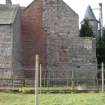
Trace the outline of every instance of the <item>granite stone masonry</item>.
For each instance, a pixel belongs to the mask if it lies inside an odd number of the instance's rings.
[[[78,23],[79,19],[78,14],[73,11],[68,5],[63,2],[63,0],[43,0],[43,17],[44,31],[45,29],[48,34],[47,37],[47,70],[49,71],[48,77],[51,78],[56,78],[55,80],[58,81],[56,84],[59,84],[59,82],[64,83],[64,82],[62,79],[59,81],[59,78],[72,78],[81,82],[82,81],[88,81],[89,79],[95,81],[97,74],[97,63],[96,56],[95,43],[95,39],[91,38],[80,38],[79,35],[79,27]],[[54,74],[49,72],[51,71],[55,71],[56,76],[52,75]],[[51,80],[50,82],[54,82],[54,80]],[[72,72],[74,73],[73,77],[72,76]]]
[[[90,82],[95,83],[95,79],[97,78],[97,62],[96,55],[95,38],[80,38],[79,35],[79,17],[77,13],[73,10],[62,0],[34,0],[29,6],[22,8],[18,5],[12,5],[12,2],[9,0],[7,0],[7,4],[1,5],[0,6],[0,71],[0,78],[13,78],[18,79],[18,78],[22,79],[22,78],[26,79],[28,85],[29,83],[34,84],[33,78],[34,80],[35,55],[39,53],[40,59],[40,61],[39,61],[42,65],[42,70],[46,72],[47,72],[46,77],[42,73],[42,78],[45,77],[49,78],[48,82],[49,84],[56,81],[56,85],[65,85],[65,82],[66,78],[72,79],[77,81],[78,79],[78,83]],[[14,81],[14,84],[18,82],[19,81]],[[60,78],[60,80],[57,79]],[[54,75],[52,74],[55,73]],[[53,79],[50,78],[55,78]]]
[[[0,4],[0,79],[4,78],[5,79],[9,79],[14,78],[14,79],[18,78],[22,78],[23,77],[22,72],[23,71],[18,69],[22,68],[21,59],[21,31],[20,14],[20,9],[19,5],[4,5]],[[10,81],[8,82],[2,82],[1,80],[0,84],[1,86],[1,84],[6,85],[10,83]]]

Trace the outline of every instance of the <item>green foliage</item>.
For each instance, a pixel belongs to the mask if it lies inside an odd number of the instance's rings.
[[[90,93],[88,94],[45,94],[39,95],[39,105],[105,105],[105,94],[98,93],[94,94],[95,93]],[[0,105],[34,105],[35,103],[35,97],[33,93],[33,95],[31,94],[20,94],[0,93]]]
[[[81,26],[80,33],[80,37],[94,37],[94,36],[91,25],[89,24],[89,20],[86,19],[82,22],[84,22]]]
[[[27,94],[28,95],[24,94],[19,94],[5,93],[0,93],[0,105],[34,105],[34,93],[33,95]]]
[[[90,93],[92,94],[59,94],[55,95],[57,94],[52,94],[42,95],[41,98],[41,102],[40,100],[41,104],[42,105],[105,105],[105,98],[104,100],[105,96],[105,95],[99,94],[94,94]]]
[[[105,65],[105,26],[103,29],[103,34],[102,38],[100,34],[97,40],[97,50],[96,48],[97,58],[98,64],[101,65],[102,61]],[[101,67],[100,65],[99,68]]]

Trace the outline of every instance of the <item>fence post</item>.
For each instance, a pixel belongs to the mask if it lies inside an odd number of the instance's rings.
[[[66,71],[66,75],[67,85],[67,89],[69,86],[69,72]]]
[[[35,65],[35,105],[39,105],[38,98],[38,77],[39,65],[39,56],[40,55],[36,54],[35,61],[36,62]]]
[[[42,83],[42,65],[40,63],[40,93],[41,95],[41,91]]]
[[[102,94],[104,91],[104,65],[102,61]]]
[[[72,69],[72,88],[74,91],[74,73]]]
[[[12,87],[14,90],[14,79],[13,74],[14,76],[13,68],[12,71]]]

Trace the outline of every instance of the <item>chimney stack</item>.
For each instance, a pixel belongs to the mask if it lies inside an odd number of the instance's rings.
[[[11,0],[6,0],[6,5],[12,5],[12,4]]]

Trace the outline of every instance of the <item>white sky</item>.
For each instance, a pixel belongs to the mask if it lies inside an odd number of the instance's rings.
[[[86,9],[88,5],[91,5],[92,8],[99,8],[99,3],[102,3],[103,5],[103,16],[104,26],[105,24],[105,0],[64,0],[77,14],[78,12],[79,18],[80,23],[83,18],[86,10]],[[26,6],[30,4],[33,0],[12,0],[13,4],[20,4],[22,6]],[[99,17],[99,11],[98,10],[94,10],[94,11],[98,20]],[[5,3],[5,0],[0,0],[0,3]]]

